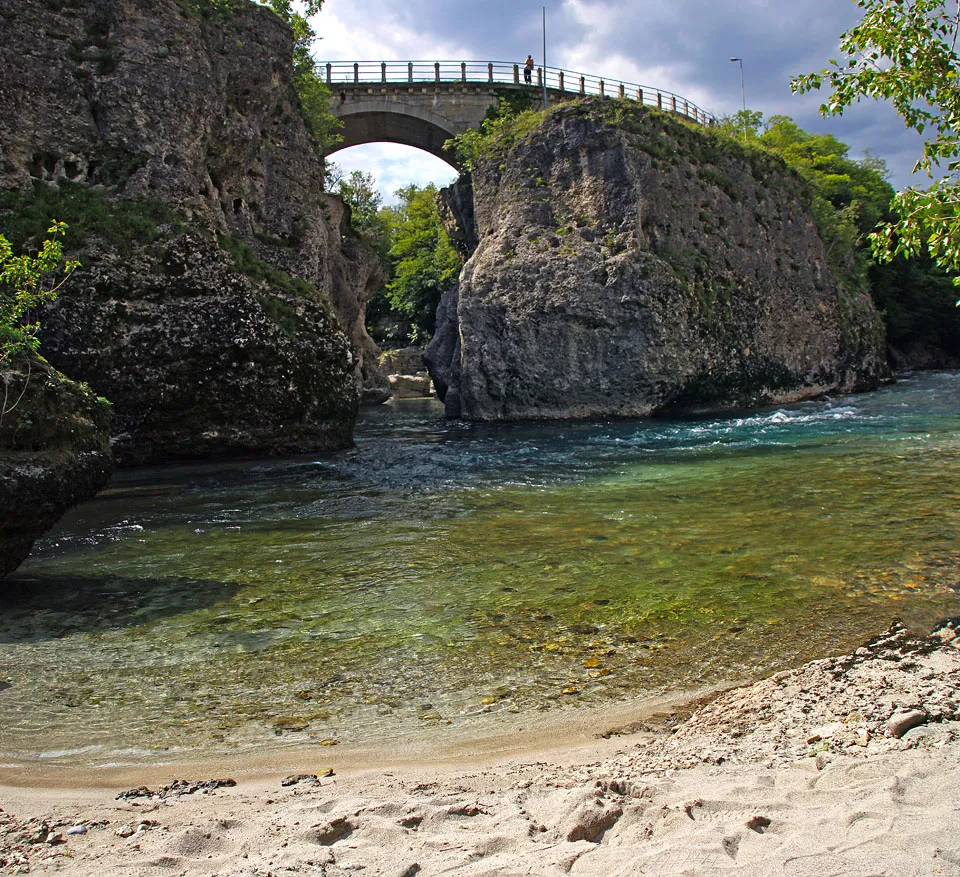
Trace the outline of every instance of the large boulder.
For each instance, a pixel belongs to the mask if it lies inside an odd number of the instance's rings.
[[[618,102],[588,101],[555,109],[536,130],[478,159],[472,175],[474,228],[460,229],[458,240],[477,242],[456,289],[443,298],[438,313],[438,332],[425,357],[450,415],[480,420],[638,416],[667,411],[718,409],[795,401],[825,393],[873,387],[887,374],[881,323],[867,294],[838,283],[810,211],[810,193],[802,179],[778,160],[638,106],[626,109]],[[451,217],[471,221],[461,190],[447,195]]]
[[[36,355],[21,358],[0,375],[4,410],[0,419],[0,578],[12,571],[27,557],[34,541],[51,527],[70,508],[92,497],[108,483],[112,469],[109,441],[110,405],[87,387],[71,381]]]
[[[119,463],[134,464],[174,457],[199,457],[233,453],[286,454],[340,448],[350,443],[359,395],[351,349],[325,299],[284,292],[266,283],[256,283],[236,270],[230,257],[208,238],[186,234],[125,258],[108,249],[96,251],[92,267],[76,272],[57,303],[43,315],[42,326],[43,350],[64,372],[82,377],[114,402],[114,450]]]

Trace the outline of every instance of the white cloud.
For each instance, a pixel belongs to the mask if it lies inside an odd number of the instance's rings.
[[[412,184],[423,186],[432,183],[439,188],[449,184],[458,174],[451,166],[430,154],[412,147],[389,143],[377,143],[353,147],[337,152],[330,156],[330,160],[341,168],[345,175],[355,170],[361,170],[372,174],[376,180],[378,190],[382,193],[384,206],[397,203],[394,193],[397,189]]]
[[[396,13],[398,7],[394,4],[358,3],[353,0],[326,0],[321,13],[312,20],[312,25],[321,38],[314,51],[315,56],[322,61],[348,60],[352,61],[373,60],[441,59],[466,57],[467,47],[458,41],[431,35],[428,28],[416,30],[404,24]]]

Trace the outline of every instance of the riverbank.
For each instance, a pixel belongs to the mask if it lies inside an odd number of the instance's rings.
[[[179,770],[151,774],[149,788],[61,786],[54,770],[25,788],[9,773],[1,777],[0,860],[4,873],[96,875],[209,875],[260,877],[302,874],[414,875],[451,872],[465,875],[578,874],[732,874],[865,875],[960,874],[960,637],[952,623],[923,638],[897,627],[849,655],[824,659],[718,695],[672,729],[656,730],[655,723],[560,750],[544,739],[538,750],[508,757],[466,752],[457,760],[339,766],[331,752],[316,748],[283,773],[248,773],[235,785],[175,785]],[[200,772],[187,780],[211,780]]]

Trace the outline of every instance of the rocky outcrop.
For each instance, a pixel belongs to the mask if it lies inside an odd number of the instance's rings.
[[[845,290],[834,277],[809,209],[810,196],[804,182],[777,159],[751,152],[657,113],[612,102],[590,101],[555,109],[537,130],[479,160],[472,175],[475,228],[460,229],[459,240],[479,242],[461,274],[458,290],[445,296],[438,313],[438,331],[426,357],[450,415],[482,420],[650,415],[655,412],[716,409],[793,401],[830,392],[872,387],[886,374],[881,324],[867,294]],[[447,196],[453,217],[469,216],[461,192]]]
[[[86,387],[70,381],[39,357],[32,356],[19,360],[15,368],[4,373],[0,382],[5,410],[0,419],[0,578],[12,571],[26,558],[34,541],[51,527],[69,508],[93,496],[107,484],[112,470],[109,443],[110,405]]]
[[[358,391],[350,347],[325,299],[313,300],[253,281],[236,270],[230,257],[209,239],[186,233],[125,258],[109,250],[95,251],[92,263],[43,317],[43,347],[66,373],[81,375],[96,389],[107,388],[115,407],[113,448],[119,463],[134,464],[172,457],[198,457],[229,453],[288,454],[349,445],[358,405]]]
[[[376,282],[375,260],[358,243],[346,239],[343,202],[323,192],[323,167],[300,117],[291,83],[292,33],[271,10],[251,3],[209,4],[173,0],[0,0],[0,89],[5,103],[0,122],[0,189],[24,191],[41,184],[100,187],[106,198],[162,203],[202,232],[180,237],[163,228],[144,237],[131,227],[129,242],[97,241],[82,255],[85,269],[69,281],[48,320],[44,348],[51,361],[115,401],[124,459],[144,460],[168,453],[324,449],[348,444],[364,373],[376,384],[375,352],[357,316]],[[249,254],[298,281],[291,286],[245,263],[246,283],[203,239],[245,243]],[[105,348],[94,354],[90,337]],[[340,328],[353,340],[352,355]],[[338,319],[329,319],[330,301]]]

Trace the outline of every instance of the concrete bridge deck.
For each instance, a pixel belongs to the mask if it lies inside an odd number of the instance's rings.
[[[370,142],[396,142],[422,149],[456,166],[455,159],[443,149],[443,142],[472,128],[478,128],[490,107],[495,106],[503,89],[527,90],[551,104],[588,95],[635,100],[646,105],[677,114],[701,124],[713,123],[715,117],[684,97],[668,91],[550,67],[535,67],[530,84],[526,84],[522,65],[511,62],[489,61],[385,61],[377,62],[322,62],[320,66],[334,94],[332,111],[343,122],[343,141],[334,151]]]

